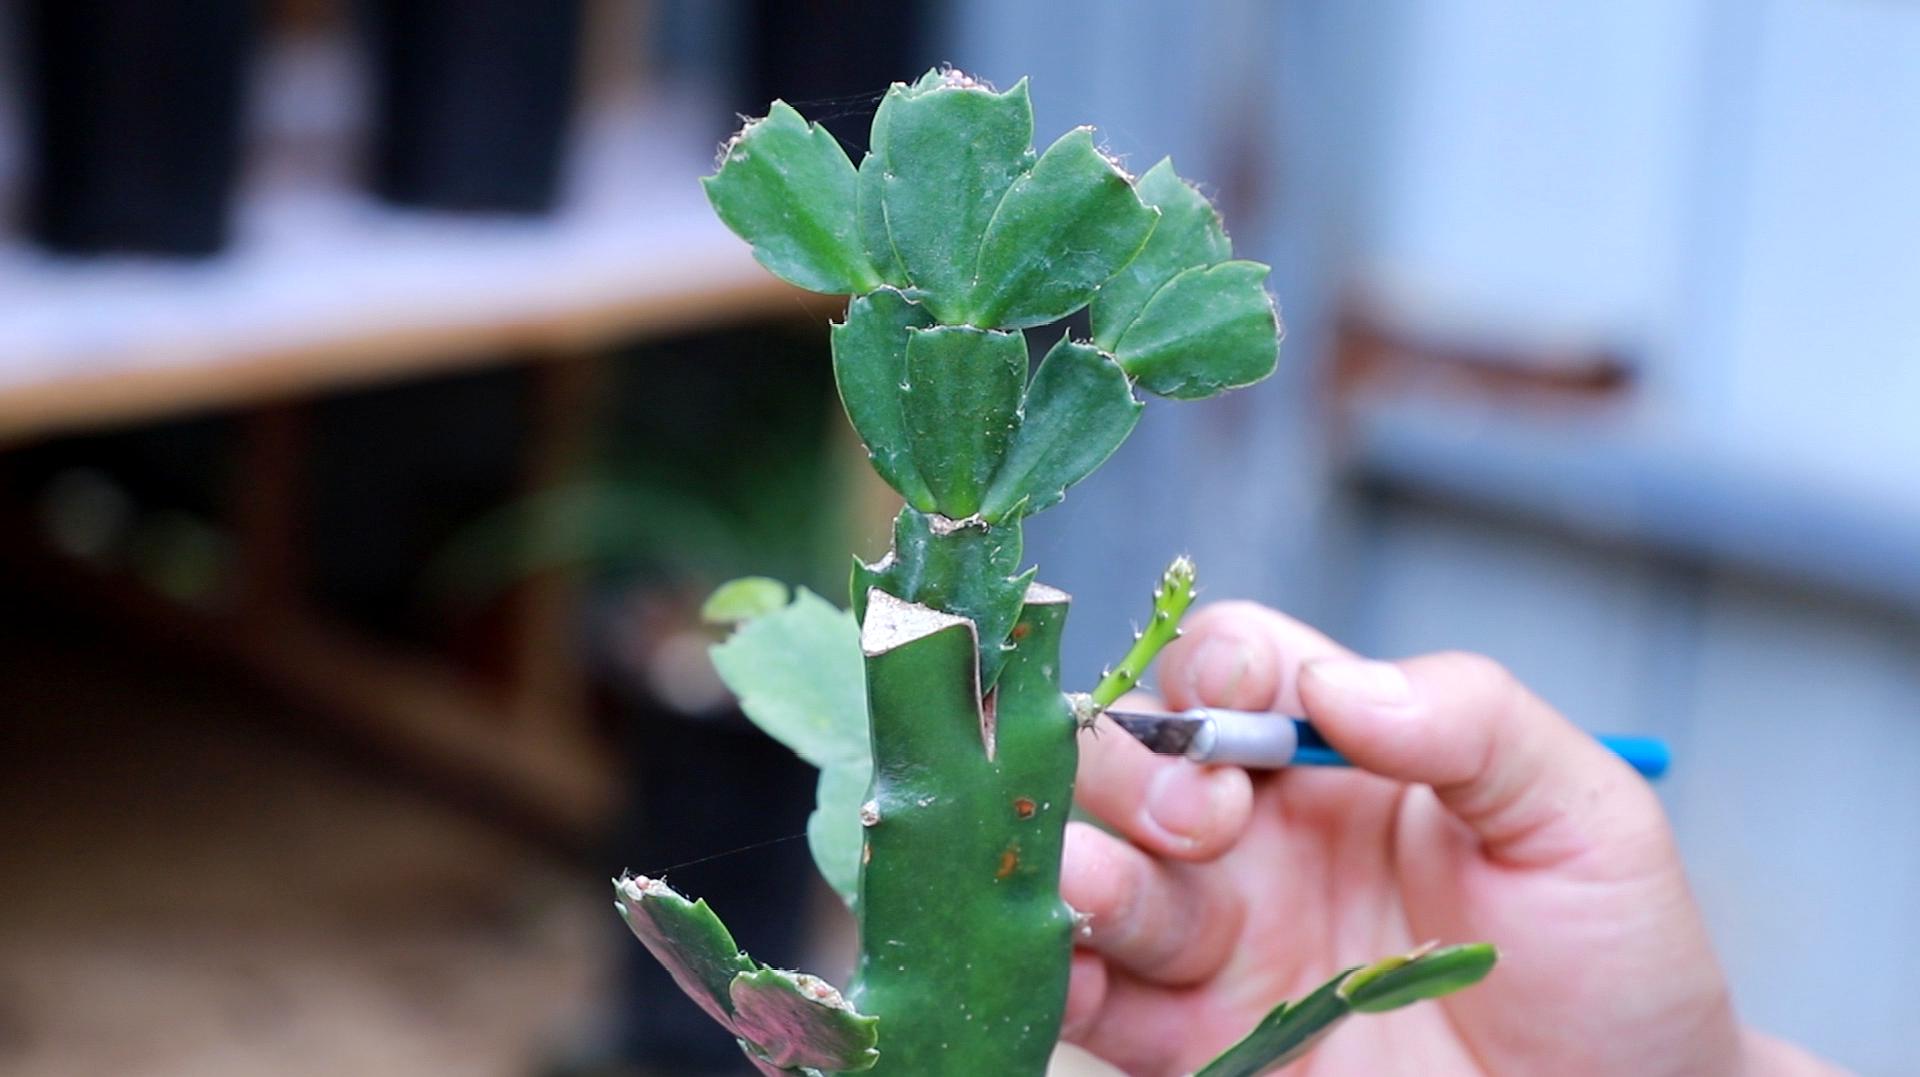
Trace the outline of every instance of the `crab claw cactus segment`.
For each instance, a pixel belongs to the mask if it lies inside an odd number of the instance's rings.
[[[853,1072],[871,1068],[877,1060],[876,1037],[877,1018],[858,1013],[835,988],[815,976],[769,968],[735,976],[730,989],[735,1012],[735,1027],[741,1039],[755,1045],[761,1058],[786,1069],[807,1068],[832,1072]]]
[[[1269,267],[1253,261],[1229,261],[1213,266],[1188,269],[1173,278],[1153,295],[1116,345],[1114,357],[1140,387],[1158,395],[1179,399],[1200,399],[1256,383],[1272,373],[1278,361],[1279,321],[1272,297],[1265,288]]]
[[[924,512],[937,511],[937,500],[915,464],[906,424],[902,386],[907,384],[907,350],[911,332],[932,326],[932,315],[894,288],[883,288],[850,301],[844,320],[831,326],[830,335],[835,380],[847,416],[866,448],[874,470],[913,507]]]
[[[629,875],[614,881],[616,907],[635,935],[666,968],[683,991],[736,1037],[754,1065],[765,1073],[857,1072],[871,1068],[877,1061],[877,1019],[857,1012],[836,990],[818,978],[759,965],[739,950],[729,932],[704,901],[689,901],[661,880]]]
[[[1161,220],[1138,255],[1102,287],[1091,303],[1092,342],[1112,355],[1142,389],[1168,398],[1197,399],[1258,382],[1275,369],[1281,332],[1278,314],[1265,286],[1269,268],[1257,262],[1231,261],[1231,246],[1216,210],[1198,190],[1175,174],[1169,160],[1163,160],[1138,181],[1136,190],[1143,203],[1159,212]]]
[[[1046,355],[1025,391],[1021,420],[979,511],[989,524],[1032,514],[1063,500],[1067,488],[1088,476],[1116,451],[1134,427],[1144,406],[1133,394],[1131,380],[1113,357],[1091,346],[1063,337]]]
[[[1017,426],[1028,367],[1027,346],[1022,335],[957,325],[908,330],[905,383],[901,404],[906,437],[916,471],[931,490],[938,513],[958,521],[975,515],[1010,446]]]
[[[778,277],[806,290],[830,294],[869,292],[882,281],[867,255],[858,226],[855,170],[844,150],[826,129],[808,122],[784,102],[774,101],[766,117],[751,121],[722,148],[719,171],[702,181],[712,206],[725,224],[752,245],[754,258]]]
[[[919,291],[942,324],[970,324],[968,307],[984,237],[1011,185],[1034,165],[1033,117],[1026,79],[999,93],[955,70],[932,70],[912,85],[894,84],[877,110],[870,135],[870,157],[861,165],[868,191],[856,196],[856,208],[865,203],[861,219],[866,250],[880,253],[883,266]]]
[[[1094,145],[1091,127],[1078,127],[1059,138],[1009,189],[992,217],[979,253],[969,310],[971,323],[1012,328],[1038,326],[1063,318],[1087,305],[1101,286],[1135,258],[1155,228],[1159,213],[1141,202],[1131,179]]]
[[[1421,1001],[1438,998],[1476,984],[1488,974],[1497,962],[1498,952],[1492,945],[1481,943],[1441,948],[1430,948],[1403,956],[1389,958],[1352,973],[1342,985],[1342,992],[1357,1013],[1384,1013]]]

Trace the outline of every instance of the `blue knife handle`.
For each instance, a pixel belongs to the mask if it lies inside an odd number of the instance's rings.
[[[1237,749],[1252,749],[1255,755],[1271,757],[1271,753],[1260,753],[1254,745],[1271,737],[1295,740],[1289,765],[1322,766],[1347,766],[1351,764],[1331,746],[1307,720],[1287,717],[1292,726],[1291,732],[1273,723],[1283,716],[1216,709],[1199,709],[1186,713],[1215,722],[1220,732],[1205,739],[1208,745],[1218,744],[1220,750],[1203,761],[1236,764]],[[1649,780],[1664,776],[1671,764],[1671,753],[1666,743],[1658,738],[1628,735],[1596,735],[1597,740]]]
[[[1661,739],[1642,736],[1602,734],[1595,737],[1602,745],[1608,748],[1648,779],[1655,779],[1664,776],[1671,764],[1671,754],[1668,745]]]

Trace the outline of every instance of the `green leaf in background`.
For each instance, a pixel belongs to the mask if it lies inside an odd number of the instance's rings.
[[[436,556],[425,574],[426,590],[438,598],[476,603],[493,599],[507,588],[541,572],[569,569],[598,569],[636,559],[655,561],[684,576],[696,578],[754,560],[742,542],[743,523],[711,505],[663,484],[589,478],[554,486],[502,506],[462,529]],[[572,522],[570,527],[550,526],[555,520]]]
[[[1027,347],[1022,334],[978,329],[966,326],[939,326],[909,331],[902,411],[914,466],[933,495],[937,511],[957,521],[974,515],[1013,438],[1027,372]]]
[[[1033,120],[1026,79],[998,94],[958,73],[933,71],[910,87],[895,87],[883,100],[872,127],[871,152],[878,161],[883,223],[909,283],[928,294],[926,301],[942,322],[961,322],[983,236],[994,213],[1013,181],[1033,165]],[[868,210],[869,229],[877,218]],[[867,248],[880,246],[870,238]]]
[[[1245,1037],[1196,1073],[1194,1077],[1258,1077],[1298,1059],[1352,1012],[1379,1013],[1469,987],[1485,977],[1497,961],[1496,949],[1484,943],[1418,951],[1342,972],[1296,1003],[1280,1003]]]
[[[735,693],[745,714],[761,729],[818,768],[868,759],[868,732],[863,669],[857,631],[851,616],[803,587],[790,605],[741,625],[729,639],[712,647],[711,658],[724,683]]]
[[[775,275],[802,288],[833,295],[868,291],[880,284],[879,275],[869,260],[858,227],[856,176],[852,163],[832,135],[819,125],[810,125],[790,106],[775,100],[767,117],[751,122],[724,148],[720,171],[702,181],[714,209],[724,223],[752,245],[755,258]]]
[[[1218,264],[1231,258],[1231,246],[1217,211],[1198,190],[1175,174],[1170,159],[1163,159],[1138,180],[1135,191],[1142,202],[1159,210],[1161,218],[1139,254],[1102,287],[1091,303],[1091,328],[1093,341],[1109,353],[1156,292],[1177,274],[1188,269]]]
[[[757,1047],[759,1057],[777,1067],[788,1069],[804,1067],[834,1072],[855,1072],[871,1068],[876,1061],[877,1018],[857,1013],[830,984],[808,975],[767,968],[738,975],[730,984],[735,1027],[740,1036]]]
[[[1008,328],[1035,326],[1058,320],[1086,305],[1100,287],[1137,255],[1154,229],[1159,213],[1141,202],[1130,180],[1093,144],[1091,128],[1081,126],[1061,137],[1010,187],[987,228],[980,250],[968,320],[975,325]]]
[[[1232,260],[1212,267],[1189,269],[1178,274],[1155,294],[1117,342],[1114,354],[1122,367],[1148,392],[1180,399],[1197,399],[1257,382],[1273,372],[1278,358],[1279,319],[1264,283],[1270,269],[1263,264]]]
[[[851,908],[856,899],[863,835],[857,812],[870,783],[871,767],[864,668],[854,616],[802,588],[792,603],[744,623],[728,640],[711,649],[714,666],[751,721],[820,770],[815,805],[807,829],[810,850],[821,875]]]
[[[990,522],[997,522],[1010,513],[1028,514],[1042,510],[1064,498],[1066,488],[1086,477],[1112,454],[1132,430],[1144,405],[1134,397],[1128,376],[1111,357],[1089,345],[1062,339],[1049,351],[1026,390],[1022,417],[1010,448],[983,501],[981,515]]]
[[[850,909],[857,905],[859,876],[865,831],[859,820],[859,807],[867,798],[872,778],[871,759],[863,758],[857,762],[839,763],[820,769],[816,791],[816,805],[808,820],[807,835],[810,852],[822,877]]]
[[[910,504],[924,511],[934,511],[935,499],[913,462],[903,414],[901,387],[907,380],[908,331],[932,325],[931,314],[893,288],[883,288],[850,301],[844,321],[831,327],[831,341],[835,379],[848,417],[865,446],[876,472]]]
[[[703,603],[700,612],[703,622],[715,625],[734,625],[757,618],[786,606],[792,593],[784,582],[766,577],[753,576],[732,580],[717,588]]]

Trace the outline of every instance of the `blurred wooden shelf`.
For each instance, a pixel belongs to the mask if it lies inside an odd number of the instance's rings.
[[[105,424],[280,399],[475,364],[583,354],[624,339],[806,309],[800,293],[770,277],[712,215],[696,179],[710,168],[711,132],[697,123],[710,109],[636,104],[602,109],[581,124],[563,208],[546,219],[482,218],[393,210],[356,191],[337,167],[303,171],[298,160],[257,163],[237,216],[236,242],[227,254],[201,263],[49,257],[17,239],[0,242],[0,442]]]

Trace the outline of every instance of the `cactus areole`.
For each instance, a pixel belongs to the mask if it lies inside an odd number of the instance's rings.
[[[876,471],[903,499],[890,552],[876,564],[853,563],[850,611],[758,578],[722,588],[708,609],[737,627],[713,659],[751,719],[821,769],[818,800],[808,836],[821,871],[857,914],[862,949],[845,996],[817,978],[762,966],[739,951],[713,911],[651,878],[616,880],[616,905],[636,935],[765,1074],[871,1073],[922,1077],[1022,1077],[1044,1073],[1059,1032],[1077,920],[1058,893],[1061,854],[1077,763],[1076,735],[1171,641],[1192,594],[1192,566],[1181,558],[1155,591],[1153,621],[1094,693],[1067,696],[1060,685],[1059,647],[1069,599],[1022,570],[1022,519],[1057,502],[1119,447],[1143,410],[1135,391],[1194,400],[1259,381],[1274,370],[1281,330],[1262,264],[1235,260],[1215,209],[1164,160],[1136,179],[1100,151],[1089,128],[1074,129],[1037,154],[1026,81],[1000,92],[952,70],[937,70],[886,92],[857,168],[832,136],[780,101],[725,144],[706,190],[717,213],[772,273],[804,289],[852,297],[830,337],[839,395]],[[1203,1074],[1260,1073],[1293,1057],[1346,1013],[1401,1005],[1476,981],[1493,959],[1487,947],[1454,947],[1351,970],[1297,1005],[1282,1005]],[[1026,334],[1090,306],[1090,340],[1061,335],[1030,375]]]

